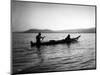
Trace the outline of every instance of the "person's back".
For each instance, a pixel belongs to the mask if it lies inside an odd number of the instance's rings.
[[[40,41],[41,37],[41,33],[39,33],[36,37],[36,43],[40,44],[41,42]]]
[[[69,40],[70,38],[70,34],[68,34],[68,35],[65,39],[65,40]]]
[[[70,39],[70,35],[68,34],[67,38]]]

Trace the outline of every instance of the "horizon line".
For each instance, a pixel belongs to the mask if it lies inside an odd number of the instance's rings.
[[[95,27],[91,27],[89,28],[83,28],[71,29],[63,29],[59,30],[49,29],[45,29],[33,28],[25,30],[13,31],[11,32],[20,32],[27,31],[32,29],[41,30],[46,30],[57,31],[70,30],[77,30],[82,29],[86,29],[97,28]]]

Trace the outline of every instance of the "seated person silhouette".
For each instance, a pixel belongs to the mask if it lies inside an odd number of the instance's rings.
[[[41,41],[41,38],[43,40],[45,36],[43,37],[42,38],[40,31],[36,37],[36,41],[37,45],[40,45]]]
[[[70,34],[68,34],[68,36],[64,39],[66,40],[70,40]]]

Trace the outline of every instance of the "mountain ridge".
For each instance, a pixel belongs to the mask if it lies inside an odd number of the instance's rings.
[[[63,30],[56,30],[44,29],[31,29],[24,31],[19,32],[21,33],[36,33],[40,32],[45,33],[96,33],[96,28],[89,28],[85,29],[75,29]]]

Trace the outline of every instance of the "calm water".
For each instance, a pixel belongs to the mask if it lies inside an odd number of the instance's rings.
[[[22,70],[26,68],[32,67],[36,67],[34,66],[38,65],[42,68],[41,69],[37,70],[41,72],[44,71],[61,71],[84,69],[91,69],[96,67],[95,64],[95,34],[93,33],[75,34],[77,33],[71,34],[71,37],[78,37],[76,36],[81,35],[80,39],[79,37],[79,41],[80,42],[76,43],[70,45],[62,44],[50,46],[41,46],[39,49],[35,47],[31,48],[30,45],[30,43],[31,39],[34,43],[36,41],[35,39],[36,33],[13,33],[12,45],[13,49],[12,48],[13,56],[13,68],[14,72],[17,72]],[[62,39],[66,37],[67,35],[67,33],[43,33],[42,36],[46,36],[46,38],[42,41],[55,40]],[[34,73],[34,68],[33,71]]]

